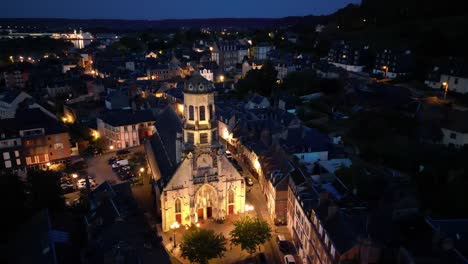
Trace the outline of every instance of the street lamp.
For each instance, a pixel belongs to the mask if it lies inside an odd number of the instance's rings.
[[[446,100],[446,96],[448,91],[448,82],[443,82],[442,85],[444,89],[444,100]]]
[[[113,150],[114,148],[114,146],[112,145],[108,147],[110,148],[108,149]]]
[[[388,68],[387,66],[383,66],[382,68],[384,69],[385,73],[384,77],[387,78]]]
[[[173,222],[175,223],[171,224],[170,228],[171,228],[172,231],[173,229],[173,249],[176,248],[176,238],[175,233],[176,235],[176,229],[180,227],[180,224],[177,222]]]

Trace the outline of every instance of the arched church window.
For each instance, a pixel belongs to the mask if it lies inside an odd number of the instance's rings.
[[[233,190],[229,190],[228,193],[228,202],[229,204],[234,203],[234,192]]]
[[[181,201],[178,197],[175,201],[175,212],[177,213],[181,213]]]

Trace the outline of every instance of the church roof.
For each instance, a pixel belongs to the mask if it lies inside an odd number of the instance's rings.
[[[213,91],[214,87],[213,83],[206,79],[197,72],[193,72],[195,73],[185,81],[184,88],[184,92],[187,93],[208,93]]]
[[[177,159],[177,152],[176,143],[177,133],[181,133],[182,129],[182,124],[179,117],[171,107],[166,107],[156,118],[156,132],[150,139],[150,143],[154,153],[155,158],[161,173],[161,176],[165,182],[169,181],[176,169],[179,162]]]

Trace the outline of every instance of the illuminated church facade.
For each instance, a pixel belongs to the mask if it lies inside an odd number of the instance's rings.
[[[181,119],[171,107],[166,108],[156,119],[156,133],[146,145],[149,166],[153,176],[157,212],[161,217],[163,231],[169,231],[172,223],[177,222],[181,225],[191,225],[210,218],[225,218],[243,211],[245,204],[246,185],[243,178],[227,158],[224,150],[218,142],[217,122],[215,114],[214,84],[196,73],[184,83],[184,107]]]

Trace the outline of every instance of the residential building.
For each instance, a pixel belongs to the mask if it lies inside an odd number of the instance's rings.
[[[249,99],[245,105],[245,109],[247,110],[258,109],[263,109],[268,108],[270,107],[270,103],[269,100],[265,97],[258,95],[254,95]]]
[[[217,74],[218,68],[219,68],[215,62],[213,61],[209,61],[201,63],[198,67],[199,73],[199,74],[209,81],[213,81],[216,79],[214,79]]]
[[[286,224],[287,220],[288,181],[289,175],[294,169],[293,165],[288,159],[285,152],[277,146],[272,148],[271,148],[259,158],[259,173],[258,178],[262,192],[266,199],[266,204],[269,215],[276,224]]]
[[[220,67],[221,69],[225,71],[236,66],[236,64],[241,63],[246,53],[247,48],[243,45],[242,45],[237,41],[220,41],[213,44],[213,47],[211,47],[211,60],[216,62]]]
[[[388,78],[392,79],[410,74],[413,70],[414,64],[414,56],[411,50],[407,49],[398,49],[386,48],[380,50],[376,53],[375,58],[373,73],[382,75],[384,78]]]
[[[279,141],[284,150],[288,153],[295,156],[300,163],[307,165],[313,164],[316,162],[321,161],[328,160],[328,156],[330,141],[327,135],[321,133],[316,129],[303,126],[294,128],[290,128],[286,130],[286,135]]]
[[[121,90],[117,91],[111,92],[105,97],[105,105],[108,110],[128,109],[130,106],[130,100],[129,91],[127,90]]]
[[[3,153],[3,159],[5,168],[26,167],[46,168],[52,164],[56,163],[60,163],[74,156],[78,155],[77,150],[70,142],[70,136],[63,124],[57,120],[50,117],[39,109],[34,108],[32,109],[19,110],[14,118],[1,120],[1,122],[3,142],[8,150],[9,154]]]
[[[112,111],[107,111],[101,114],[97,119],[97,128],[101,137],[105,138],[110,149],[115,149],[115,150],[138,146],[143,143],[144,140],[154,134],[154,125],[155,119],[150,110],[135,111],[129,110],[114,110]]]
[[[29,74],[26,70],[18,69],[14,69],[12,70],[3,72],[3,76],[5,81],[5,86],[8,88],[25,88],[27,83],[29,79]]]
[[[214,85],[198,74],[194,75],[184,83],[184,109],[182,121],[170,106],[157,117],[156,133],[145,146],[148,154],[148,160],[155,183],[154,187],[156,196],[157,213],[161,215],[162,221],[162,229],[165,233],[170,230],[170,226],[176,222],[182,225],[191,225],[203,220],[213,218],[225,218],[244,211],[246,186],[243,178],[226,157],[218,141],[217,130],[217,122],[215,116]]]
[[[463,60],[456,58],[449,58],[436,64],[428,74],[424,84],[433,89],[438,89],[445,90],[457,93],[464,94],[468,93],[468,66]]]
[[[150,64],[147,66],[146,73],[148,79],[153,80],[163,81],[172,79],[173,78],[179,76],[181,76],[181,71],[180,67],[175,64],[169,63],[157,63],[155,64]]]
[[[1,93],[0,94],[0,119],[10,118],[14,118],[16,111],[21,103],[25,100],[33,97],[30,96],[30,95],[24,92],[17,90],[7,90]]]
[[[72,92],[72,88],[69,84],[64,81],[57,81],[47,85],[45,89],[46,89],[48,96],[54,98],[58,96],[61,96],[70,94]]]
[[[298,67],[299,66],[294,63],[295,62],[282,60],[278,60],[273,62],[274,64],[274,66],[277,71],[277,79],[282,80],[290,73],[296,71]]]
[[[367,225],[368,213],[358,202],[350,200],[344,195],[343,190],[347,192],[345,186],[335,178],[324,177],[317,175],[312,177],[308,176],[300,169],[296,168],[289,178],[288,201],[288,219],[287,224],[302,263],[319,264],[330,264],[351,262],[364,263],[378,263],[380,252],[368,235]],[[347,204],[348,208],[342,208],[341,203]]]
[[[453,147],[458,148],[463,147],[468,144],[468,125],[465,120],[468,120],[468,111],[461,111],[455,110],[447,114],[446,121],[442,125],[441,130],[443,135],[442,142],[444,145]]]
[[[86,236],[87,240],[86,247],[81,253],[79,262],[92,263],[156,263],[167,264],[171,263],[169,255],[156,235],[154,230],[149,226],[147,219],[135,200],[130,183],[126,182],[111,185],[106,181],[90,192],[89,198],[91,211],[85,216],[86,228]]]
[[[273,48],[270,44],[263,42],[264,43],[260,43],[252,47],[251,55],[255,60],[262,61],[267,59],[267,55],[269,51],[273,49]]]
[[[358,43],[343,41],[337,41],[332,44],[328,53],[327,60],[330,63],[338,67],[344,68],[345,70],[353,72],[362,72],[365,68],[369,62],[369,46]]]

